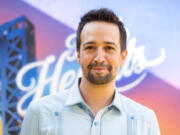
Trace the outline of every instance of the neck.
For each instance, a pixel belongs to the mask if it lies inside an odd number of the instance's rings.
[[[86,103],[91,109],[94,115],[96,115],[96,114],[99,110],[112,103],[113,97],[114,97],[115,89],[115,80],[113,80],[110,82],[106,84],[100,85],[93,84],[89,82],[86,78],[82,78],[80,85],[80,91],[84,100]]]

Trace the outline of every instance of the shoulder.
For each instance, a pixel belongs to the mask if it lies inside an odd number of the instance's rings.
[[[141,104],[136,102],[129,98],[121,94],[119,94],[122,105],[122,107],[125,112],[126,113],[131,116],[137,117],[135,118],[138,119],[149,121],[149,122],[152,121],[152,118],[153,120],[155,116],[156,118],[154,111],[151,109],[142,105]]]
[[[55,94],[42,97],[41,98],[31,102],[28,108],[30,110],[34,113],[48,113],[53,112],[59,110],[61,110],[64,106],[66,100],[69,93],[69,90],[66,90],[66,91],[59,93],[57,93]]]

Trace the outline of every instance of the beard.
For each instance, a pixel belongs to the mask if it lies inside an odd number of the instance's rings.
[[[108,83],[113,80],[112,71],[112,66],[107,64],[101,63],[102,64],[98,64],[97,62],[93,63],[92,63],[88,65],[88,73],[86,77],[88,81],[89,81],[94,84],[99,85],[107,84]],[[103,76],[99,75],[95,75],[91,72],[92,68],[96,67],[98,66],[107,68],[108,72],[107,74]]]

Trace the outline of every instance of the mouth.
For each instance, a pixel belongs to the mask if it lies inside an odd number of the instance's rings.
[[[107,69],[104,67],[93,67],[92,70],[98,71],[102,71]]]
[[[101,63],[102,64],[95,63],[91,63],[90,66],[89,64],[87,68],[90,70],[98,72],[102,72],[106,71],[106,70],[110,72],[112,70],[112,66],[107,64]]]

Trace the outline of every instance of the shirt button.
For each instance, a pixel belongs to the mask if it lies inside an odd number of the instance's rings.
[[[133,121],[135,117],[133,116],[130,117]]]
[[[97,126],[98,124],[98,122],[94,122],[94,125]]]
[[[59,115],[59,112],[55,112],[54,115],[57,116]]]

